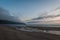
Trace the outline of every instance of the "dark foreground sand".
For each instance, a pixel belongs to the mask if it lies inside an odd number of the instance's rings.
[[[58,35],[51,34],[40,32],[27,32],[19,31],[14,28],[12,28],[5,26],[0,26],[0,40],[60,40],[60,36]]]

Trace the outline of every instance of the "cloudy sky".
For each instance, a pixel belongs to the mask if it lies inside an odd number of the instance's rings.
[[[22,20],[22,21],[31,20],[32,19],[33,21],[36,21],[36,20],[39,21],[43,23],[43,22],[46,22],[46,23],[49,22],[49,23],[52,23],[52,21],[55,22],[56,24],[57,20],[60,20],[59,18],[60,18],[60,0],[0,0],[0,7],[2,7],[10,12],[9,14],[10,16],[18,17],[20,20]],[[54,19],[55,21],[53,21]],[[56,19],[57,19],[57,20]],[[47,21],[47,22],[46,22]],[[58,22],[59,22],[59,21]]]
[[[41,23],[46,24],[60,24],[60,7],[55,8],[57,9],[51,10],[48,12],[46,12],[42,14],[36,18],[31,19],[30,22],[33,23],[39,23],[43,24]]]

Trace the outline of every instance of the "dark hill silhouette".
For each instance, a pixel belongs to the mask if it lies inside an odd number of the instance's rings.
[[[5,20],[0,20],[0,24],[21,24],[25,25],[25,23],[20,22],[16,22]]]

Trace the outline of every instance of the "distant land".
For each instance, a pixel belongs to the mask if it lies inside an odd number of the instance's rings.
[[[0,20],[0,24],[24,24],[25,26],[25,23],[20,22],[16,22],[5,20]]]

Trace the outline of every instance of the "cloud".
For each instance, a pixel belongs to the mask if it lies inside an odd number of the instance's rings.
[[[13,16],[10,15],[9,11],[5,10],[4,8],[0,7],[0,20],[6,20],[18,22],[19,20],[17,17]]]
[[[52,15],[46,16],[35,18],[31,19],[34,20],[41,20],[45,19],[50,18],[60,17],[60,14],[56,15]]]
[[[57,8],[53,10],[55,11],[60,9],[60,7],[57,7]]]
[[[31,19],[34,20],[39,20],[43,19],[50,18],[60,17],[60,7],[57,8],[52,11],[46,13],[48,14],[45,13],[42,15],[36,18]]]
[[[36,18],[34,18],[27,22],[34,23],[41,23],[39,24],[43,23],[45,24],[48,23],[46,24],[52,23],[50,24],[55,23],[59,23],[60,22],[60,7],[59,7],[55,9],[50,11],[51,12],[44,13],[40,16]],[[59,21],[59,22],[57,21],[58,19]]]

